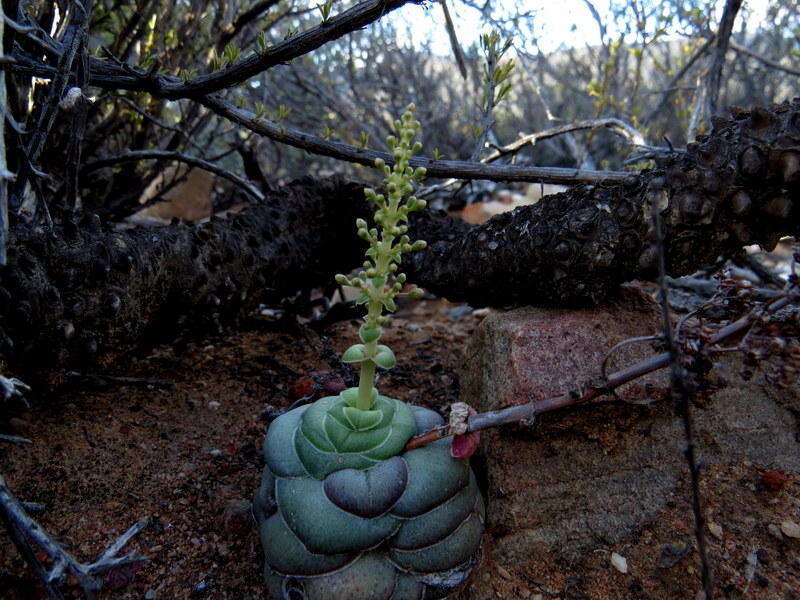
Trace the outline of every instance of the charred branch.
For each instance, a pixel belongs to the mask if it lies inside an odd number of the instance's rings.
[[[664,222],[669,273],[678,276],[715,262],[719,255],[739,253],[743,244],[759,243],[769,248],[782,235],[800,235],[800,103],[737,112],[734,120],[715,120],[715,130],[682,153],[670,156],[662,167],[623,182],[581,186],[499,216],[476,228],[443,213],[421,213],[412,218],[410,236],[428,241],[428,249],[410,256],[403,266],[410,279],[438,295],[479,305],[543,304],[582,305],[600,302],[614,295],[625,280],[652,278],[657,272],[649,210],[656,204]],[[267,194],[264,201],[231,218],[195,225],[176,223],[166,228],[108,231],[93,215],[78,223],[67,221],[53,233],[20,227],[10,247],[10,260],[0,276],[0,354],[17,368],[77,367],[127,350],[157,334],[167,336],[177,328],[211,328],[235,318],[240,311],[258,301],[275,300],[304,288],[328,285],[336,272],[345,272],[358,264],[362,243],[353,233],[354,218],[370,215],[361,185],[336,181],[304,181]]]
[[[651,205],[658,204],[665,225],[669,274],[687,275],[701,266],[714,263],[719,255],[740,253],[743,244],[758,243],[771,249],[782,235],[800,235],[800,99],[792,103],[749,111],[736,110],[734,119],[715,119],[713,131],[688,147],[686,152],[669,156],[661,167],[624,182],[576,187],[514,211],[497,216],[484,225],[465,231],[454,222],[446,226],[440,218],[422,214],[418,219],[415,237],[428,240],[427,251],[413,255],[406,266],[410,279],[437,294],[476,305],[507,305],[519,303],[590,304],[603,301],[625,281],[652,278],[656,271],[649,214]]]

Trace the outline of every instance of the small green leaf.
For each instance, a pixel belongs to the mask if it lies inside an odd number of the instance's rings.
[[[347,349],[344,353],[342,357],[342,362],[349,363],[357,363],[366,360],[366,347],[362,344],[356,344]]]
[[[391,298],[386,298],[382,300],[382,303],[386,309],[390,312],[395,312],[397,308],[395,303],[393,299]]]
[[[383,345],[379,345],[377,354],[371,359],[380,367],[386,369],[392,368],[396,363],[396,359],[392,350],[387,346]]]
[[[360,328],[359,333],[361,340],[365,343],[370,343],[375,341],[379,339],[381,335],[382,331],[381,327],[370,328],[365,325]]]
[[[383,416],[382,412],[378,410],[362,410],[350,406],[346,406],[342,408],[344,416],[355,431],[364,431],[372,428],[380,422]]]

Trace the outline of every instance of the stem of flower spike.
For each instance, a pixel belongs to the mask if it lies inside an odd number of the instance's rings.
[[[394,164],[391,168],[381,159],[376,160],[375,166],[383,172],[388,198],[370,189],[365,190],[365,195],[377,208],[373,220],[380,228],[368,229],[365,220],[357,220],[358,235],[370,244],[362,270],[351,280],[343,275],[337,275],[336,280],[339,284],[357,287],[362,291],[356,302],[367,304],[367,315],[359,333],[362,343],[348,349],[342,357],[343,362],[361,362],[360,376],[355,405],[359,410],[369,410],[372,405],[376,367],[389,368],[395,364],[395,357],[390,349],[377,343],[382,331],[381,326],[386,320],[382,313],[384,308],[390,312],[395,310],[394,298],[400,294],[419,298],[421,291],[417,289],[400,293],[407,277],[397,271],[403,253],[425,248],[423,240],[411,243],[407,233],[408,212],[424,209],[426,203],[410,195],[415,186],[425,175],[425,168],[414,169],[409,164],[411,157],[421,149],[421,143],[412,141],[421,125],[413,119],[414,106],[410,105],[400,120],[395,121],[396,136],[389,136],[387,142],[392,151]]]

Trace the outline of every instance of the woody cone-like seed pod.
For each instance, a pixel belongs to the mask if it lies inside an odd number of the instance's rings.
[[[278,600],[420,600],[446,597],[466,580],[474,565],[484,527],[484,504],[467,460],[451,458],[449,439],[402,453],[408,439],[444,423],[438,413],[378,395],[369,411],[354,410],[347,399],[357,391],[351,388],[337,397],[327,397],[279,416],[270,426],[264,443],[265,469],[253,503],[265,555],[265,577],[268,597]]]

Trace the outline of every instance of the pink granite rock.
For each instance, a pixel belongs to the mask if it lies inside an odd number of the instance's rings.
[[[663,371],[623,387],[618,394],[627,402],[600,403],[542,415],[533,428],[505,427],[484,432],[482,447],[488,479],[488,525],[499,560],[521,565],[533,553],[552,550],[570,556],[599,545],[619,542],[661,511],[685,470],[683,429],[670,401],[648,403],[649,399],[665,396],[667,377]],[[597,374],[608,350],[624,339],[660,332],[660,320],[655,302],[630,289],[616,305],[583,310],[528,308],[493,313],[481,323],[469,347],[462,382],[462,399],[481,412],[553,396],[575,388],[585,377]],[[800,447],[796,438],[797,422],[791,411],[800,409],[800,394],[797,390],[781,392],[766,384],[759,376],[746,383],[739,378],[736,360],[720,365],[719,373],[734,384],[717,392],[707,406],[694,410],[701,460],[708,462],[734,462],[746,459],[767,468],[800,470]],[[609,365],[610,373],[654,354],[649,343],[624,346]]]

